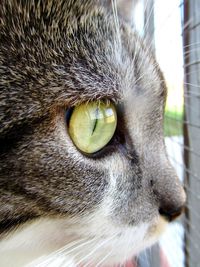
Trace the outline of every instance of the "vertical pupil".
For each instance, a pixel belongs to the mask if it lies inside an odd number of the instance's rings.
[[[97,126],[98,120],[99,115],[98,117],[99,113],[99,108],[96,108],[95,113],[95,119],[92,132],[91,136],[93,134]]]

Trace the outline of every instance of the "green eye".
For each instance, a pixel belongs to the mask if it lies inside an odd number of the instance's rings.
[[[116,128],[117,122],[117,116],[115,107],[112,103],[108,104],[101,102],[88,102],[90,103],[85,103],[75,107],[71,115],[69,122],[69,134],[72,140],[77,147],[77,148],[86,153],[90,154],[98,151],[108,144],[114,134]]]

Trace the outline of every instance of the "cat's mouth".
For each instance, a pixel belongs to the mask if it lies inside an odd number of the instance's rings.
[[[160,236],[165,230],[168,224],[167,220],[164,217],[160,216],[156,219],[156,222],[149,226],[147,237],[148,238],[150,237],[159,238]]]

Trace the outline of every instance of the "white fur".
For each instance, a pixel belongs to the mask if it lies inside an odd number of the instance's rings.
[[[47,218],[36,221],[18,230],[0,242],[0,249],[1,267],[23,267],[21,266],[31,267],[35,266],[40,267],[48,266],[52,267],[57,266],[74,267],[80,264],[84,265],[90,262],[92,266],[97,266],[104,258],[106,264],[111,265],[122,262],[127,259],[136,254],[154,242],[163,230],[163,226],[167,223],[157,217],[151,224],[144,223],[136,227],[119,227],[110,222],[107,216],[105,216],[107,212],[104,205],[94,213],[83,218],[59,219]],[[66,252],[61,251],[64,246],[66,247]]]

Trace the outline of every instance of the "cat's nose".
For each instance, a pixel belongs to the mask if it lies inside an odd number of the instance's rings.
[[[159,206],[159,211],[160,215],[164,217],[170,222],[177,218],[177,217],[181,215],[181,214],[184,210],[186,200],[186,196],[184,191],[181,185],[180,185],[177,186],[176,184],[177,188],[175,188],[174,192],[170,192],[173,194],[170,194],[168,190],[167,194],[166,191],[162,196],[160,193]]]
[[[156,183],[153,191],[158,201],[158,209],[161,216],[165,217],[168,221],[172,221],[178,217],[179,216],[180,216],[184,209],[186,200],[186,195],[180,182],[177,176],[174,173],[173,177],[166,177],[165,175]]]
[[[179,206],[178,207],[170,204],[168,203],[163,204],[165,205],[161,204],[163,205],[159,208],[159,211],[160,215],[164,217],[170,222],[174,220],[181,215],[184,209],[185,203],[181,203],[183,204]]]

